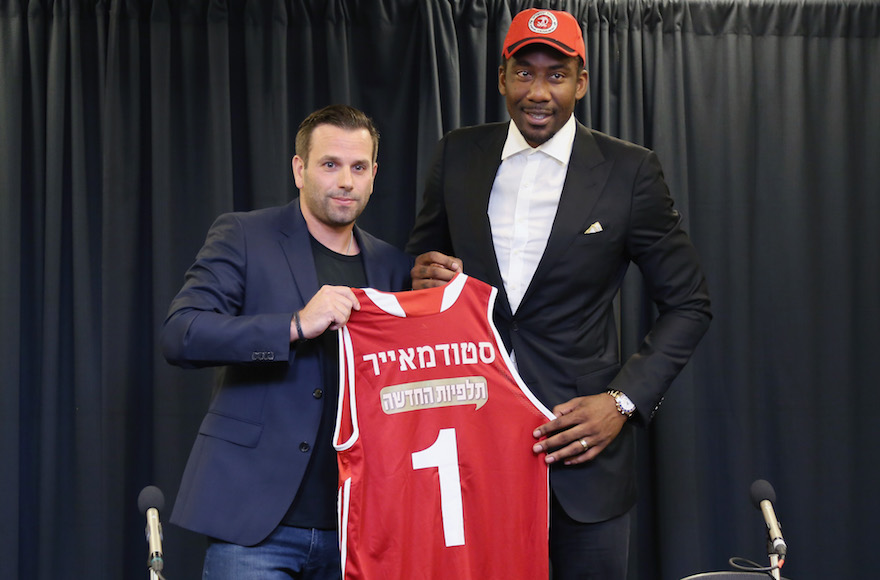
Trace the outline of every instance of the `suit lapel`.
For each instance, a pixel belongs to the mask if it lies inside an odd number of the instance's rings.
[[[508,134],[508,123],[491,124],[491,128],[482,138],[475,141],[474,146],[478,149],[469,156],[468,171],[465,176],[466,190],[465,206],[467,210],[466,227],[474,241],[471,254],[477,257],[484,271],[477,273],[480,278],[498,289],[497,306],[502,308],[504,312],[511,312],[495,252],[488,212],[489,198],[501,160],[501,153]],[[469,265],[464,263],[465,271],[468,271]]]
[[[283,236],[280,242],[301,299],[304,304],[317,293],[319,288],[316,269],[312,252],[301,249],[311,247],[311,241],[307,226],[299,205],[298,197],[286,207],[282,214],[281,223],[279,228]],[[363,263],[368,286],[382,285],[387,270],[384,265],[373,258],[375,254],[375,241],[363,234],[359,227],[354,225],[354,234],[363,255]]]
[[[584,226],[603,190],[613,163],[603,156],[589,130],[578,122],[570,160],[557,211],[547,245],[530,284],[523,297],[521,304],[525,303],[533,292],[536,282],[545,278],[547,271],[557,266],[556,260],[583,232]]]
[[[374,259],[375,247],[374,240],[368,236],[364,235],[361,229],[356,224],[354,227],[354,235],[360,249],[362,256],[362,261],[366,278],[367,287],[375,288],[385,286],[388,269],[378,260]]]
[[[280,242],[293,278],[303,304],[307,303],[310,298],[316,294],[319,288],[316,269],[311,251],[303,251],[303,248],[309,249],[311,243],[306,223],[301,211],[298,197],[286,206],[281,215],[282,219],[279,228],[282,235]]]

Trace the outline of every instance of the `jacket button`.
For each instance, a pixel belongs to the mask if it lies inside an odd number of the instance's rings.
[[[300,451],[304,453],[309,451],[311,447],[310,446],[308,442],[301,442],[299,446]]]
[[[313,392],[313,396],[317,399],[321,399],[323,395],[323,390],[319,388],[316,388]]]

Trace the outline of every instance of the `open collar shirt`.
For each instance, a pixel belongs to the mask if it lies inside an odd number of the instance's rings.
[[[550,139],[536,148],[530,147],[512,120],[509,124],[508,134],[501,156],[501,162],[490,194],[488,213],[496,257],[512,312],[516,312],[537,268],[546,247],[556,214],[569,163],[576,131],[575,120],[573,114],[563,127]]]

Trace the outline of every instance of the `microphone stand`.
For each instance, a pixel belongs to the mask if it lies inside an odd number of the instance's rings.
[[[772,538],[768,529],[768,536],[767,547],[770,564],[770,568],[769,574],[776,580],[781,580],[780,563],[780,554],[776,552]],[[785,558],[782,555],[783,564]]]
[[[772,551],[769,555],[771,568],[772,568],[771,574],[775,580],[780,580],[781,576],[780,577],[779,559],[779,555]]]

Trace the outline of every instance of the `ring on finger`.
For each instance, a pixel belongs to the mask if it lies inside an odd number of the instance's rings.
[[[589,445],[585,438],[581,438],[580,440],[579,438],[579,443],[583,446],[583,450],[586,451],[588,450],[590,446]]]

